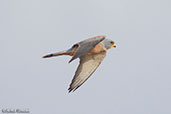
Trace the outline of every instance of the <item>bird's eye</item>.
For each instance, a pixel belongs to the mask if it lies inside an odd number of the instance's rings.
[[[114,42],[113,41],[109,42],[113,45],[114,45]]]

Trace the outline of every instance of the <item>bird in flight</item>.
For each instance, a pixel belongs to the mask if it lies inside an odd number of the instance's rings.
[[[104,38],[107,36],[100,35],[102,36],[98,36],[87,39],[77,43],[73,45],[70,49],[63,51],[55,53],[49,54],[42,57],[45,58],[53,57],[57,56],[66,55],[72,56],[71,61],[70,59],[69,63],[78,58],[80,59],[80,61],[79,65],[77,69],[70,85],[68,89],[69,92],[74,91],[80,87],[94,72],[100,64],[106,55],[108,49],[113,48],[111,47],[116,47],[116,45],[112,40]]]

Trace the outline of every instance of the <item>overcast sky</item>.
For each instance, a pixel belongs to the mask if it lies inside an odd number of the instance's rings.
[[[29,109],[31,114],[120,114],[171,114],[171,0],[80,0],[0,0],[0,71],[0,114],[2,109],[6,109],[10,108],[15,109]],[[116,42],[117,48],[109,50],[107,55],[103,62],[94,74],[77,90],[73,93],[68,94],[67,90],[77,67],[79,61],[78,59],[69,64],[70,57],[65,56],[48,59],[42,59],[41,57],[52,52],[56,52],[70,48],[73,44],[85,39],[97,35],[104,35]]]

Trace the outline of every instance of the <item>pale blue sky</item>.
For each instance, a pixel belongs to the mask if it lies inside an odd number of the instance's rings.
[[[43,0],[0,0],[0,50],[1,54],[0,65],[0,92],[0,109],[5,108],[29,108],[31,114],[45,114],[50,113],[55,114],[102,114],[106,113],[111,114],[171,114],[171,36],[171,0],[92,0]],[[74,43],[96,35],[104,35],[116,42],[118,48],[109,50],[106,58],[97,70],[88,81],[75,92],[68,94],[67,90],[78,64],[79,60],[73,62],[68,64],[70,57],[60,57],[49,59],[42,59],[41,57],[49,53],[59,51],[70,48]]]

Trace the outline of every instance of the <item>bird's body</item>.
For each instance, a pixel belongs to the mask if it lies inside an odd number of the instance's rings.
[[[47,56],[43,56],[43,58],[47,58],[56,56],[67,55],[72,56],[71,61],[70,59],[69,63],[78,58],[80,58],[80,63],[77,69],[77,70],[68,90],[70,91],[68,92],[74,91],[84,83],[91,75],[97,68],[100,64],[101,62],[104,58],[106,54],[107,50],[113,47],[116,47],[115,43],[112,41],[108,39],[105,39],[105,36],[95,36],[97,37],[90,38],[82,41],[75,44],[69,49],[65,51],[55,53],[46,55]]]

